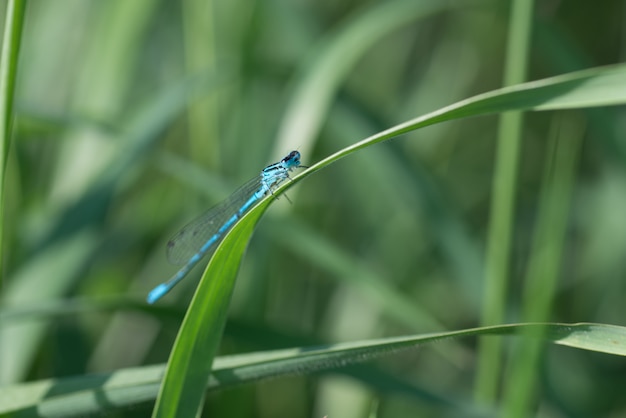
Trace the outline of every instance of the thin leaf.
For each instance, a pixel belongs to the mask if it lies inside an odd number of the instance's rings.
[[[323,123],[325,117],[342,82],[354,69],[357,63],[374,44],[393,31],[411,23],[459,5],[458,2],[438,1],[398,1],[375,4],[348,21],[345,26],[320,43],[319,49],[314,51],[307,60],[295,85],[295,90],[289,103],[278,133],[277,148],[281,150],[291,148],[295,143],[304,155],[313,148],[313,142]],[[459,3],[466,6],[468,2]]]
[[[182,324],[166,369],[165,376],[153,415],[155,417],[180,417],[196,415],[204,392],[204,384],[211,372],[212,361],[218,349],[226,319],[228,307],[241,259],[256,224],[274,196],[271,195],[244,216],[226,236],[217,249],[205,271]]]
[[[521,149],[523,126],[523,112],[515,111],[499,115],[494,172],[492,179],[492,188],[486,250],[481,325],[498,324],[504,322],[507,301],[510,265],[512,254],[516,190],[518,168],[521,158]],[[508,31],[503,85],[516,85],[527,80],[528,64],[530,53],[530,43],[533,24],[533,12],[534,2],[525,0],[512,0]],[[502,341],[498,339],[485,339],[480,341],[478,352],[478,370],[476,374],[474,392],[476,399],[485,404],[494,404],[498,391],[502,354]]]
[[[254,227],[272,200],[301,179],[358,150],[419,128],[448,120],[510,110],[548,110],[581,106],[599,106],[626,103],[626,65],[617,65],[572,73],[501,89],[474,97],[396,126],[365,139],[336,153],[313,165],[276,190],[273,195],[265,199],[250,211],[233,227],[219,246],[206,269],[181,327],[168,363],[166,374],[153,416],[158,417],[194,416],[199,409],[204,388],[201,383],[207,379],[211,371],[211,362],[217,351],[226,319],[227,310],[241,259]],[[614,90],[612,95],[604,95],[607,90]]]
[[[340,369],[348,365],[359,363],[438,341],[463,337],[497,335],[524,336],[541,331],[547,340],[559,345],[617,355],[626,356],[626,327],[588,323],[572,324],[553,324],[518,324],[470,329],[457,331],[368,340],[315,347],[303,347],[220,357],[215,360],[214,370],[205,381],[199,382],[201,390],[215,390],[265,379],[298,374],[307,374]],[[39,417],[66,417],[103,412],[124,406],[130,406],[149,401],[155,397],[164,366],[147,366],[139,368],[124,369],[113,373],[72,378],[46,380],[6,387],[0,390],[0,417],[24,418]]]
[[[18,59],[21,42],[26,0],[10,0],[7,5],[6,16],[0,61],[0,271],[4,271],[3,265],[4,231],[4,215],[5,181],[6,167],[10,143],[13,119],[13,106],[16,81]]]
[[[408,121],[376,134],[345,148],[315,164],[308,170],[293,178],[296,181],[358,150],[420,128],[451,120],[514,110],[529,110],[542,111],[618,105],[626,103],[626,64],[616,65],[589,69],[500,89],[478,95]]]

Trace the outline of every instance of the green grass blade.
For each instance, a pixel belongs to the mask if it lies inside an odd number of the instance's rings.
[[[294,181],[321,169],[334,162],[358,150],[420,128],[451,120],[514,110],[533,110],[538,111],[582,108],[617,105],[626,103],[626,65],[621,64],[612,66],[594,68],[557,76],[504,88],[478,95],[408,121],[378,133],[341,150],[311,166],[306,172],[294,177]]]
[[[524,336],[542,329],[545,340],[564,346],[610,354],[626,356],[626,328],[617,326],[585,323],[575,324],[553,324],[518,324],[470,329],[458,331],[367,340],[323,346],[294,348],[220,357],[215,360],[214,370],[200,385],[201,390],[221,389],[237,385],[255,382],[263,379],[341,369],[345,366],[395,354],[401,351],[448,339],[482,336]],[[124,406],[136,405],[154,399],[163,370],[163,365],[126,369],[107,374],[60,379],[52,379],[5,387],[0,390],[0,417],[63,417],[94,413],[101,413]]]
[[[577,112],[568,116],[555,116],[546,161],[539,204],[538,217],[532,249],[524,282],[523,305],[523,320],[530,322],[544,322],[550,319],[553,307],[562,260],[562,253],[566,240],[566,235],[576,168],[585,131],[583,119]],[[513,417],[523,417],[531,415],[543,344],[540,338],[521,340],[515,345],[507,381],[505,386],[503,400],[505,415]]]
[[[195,416],[200,407],[204,391],[204,386],[211,372],[212,361],[217,352],[225,323],[230,299],[241,260],[249,239],[258,220],[274,197],[270,196],[246,214],[226,236],[215,252],[204,273],[180,329],[166,369],[164,381],[159,394],[153,416],[158,417],[176,417]],[[275,196],[281,192],[276,190]]]
[[[354,68],[359,59],[380,39],[403,26],[452,7],[454,2],[440,1],[394,1],[374,5],[348,21],[344,27],[324,41],[305,63],[305,66],[295,84],[295,90],[279,129],[277,149],[282,150],[297,147],[304,155],[309,154],[313,147],[313,141],[320,129],[334,97],[344,80]]]
[[[241,259],[256,223],[274,197],[268,197],[244,216],[227,235],[216,251],[205,271],[178,335],[169,360],[165,378],[157,402],[153,417],[193,416],[199,410],[204,388],[201,383],[206,381],[211,371],[212,360],[215,356],[226,319],[228,305]],[[566,108],[599,106],[626,103],[626,65],[591,69],[501,89],[474,97],[406,122],[367,138],[328,157],[295,176],[292,181],[281,186],[273,195],[278,196],[287,188],[314,172],[358,150],[419,128],[448,120],[510,110],[544,110]],[[608,96],[606,91],[614,91]]]
[[[195,0],[182,3],[184,39],[185,50],[184,56],[187,75],[193,75],[200,72],[217,71],[216,31],[215,24],[216,14],[214,1]],[[206,168],[217,169],[219,162],[218,155],[220,155],[218,112],[219,106],[218,93],[217,92],[190,103],[188,111],[188,140],[190,144],[190,154],[196,162]]]
[[[509,271],[513,238],[517,174],[520,158],[520,150],[522,139],[522,113],[518,111],[500,114],[494,172],[492,179],[492,191],[485,268],[485,283],[483,287],[484,298],[482,305],[481,324],[486,326],[504,322],[509,276]],[[512,85],[521,83],[526,80],[526,76],[533,17],[533,0],[513,0],[511,4],[510,21],[505,63],[504,86]],[[497,395],[501,365],[502,343],[499,339],[482,339],[479,345],[479,361],[475,391],[477,399],[485,403],[493,404]]]
[[[13,105],[16,80],[18,59],[22,36],[22,30],[26,0],[10,0],[7,4],[6,16],[0,61],[0,277],[3,277],[4,266],[3,259],[4,215],[5,177],[13,120]],[[0,287],[3,282],[0,278]]]

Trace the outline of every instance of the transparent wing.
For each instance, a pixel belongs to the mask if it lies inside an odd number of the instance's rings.
[[[197,218],[186,225],[168,241],[166,250],[168,261],[174,264],[185,264],[189,261],[191,257],[198,253],[201,247],[210,239],[217,234],[219,230],[246,202],[261,186],[261,179],[259,175],[247,182],[238,189],[225,200],[208,210]],[[221,236],[213,245],[214,248],[221,239]]]

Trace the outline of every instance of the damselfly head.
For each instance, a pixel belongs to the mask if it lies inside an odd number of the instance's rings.
[[[280,162],[284,163],[285,166],[289,168],[294,167],[298,167],[300,164],[300,160],[301,156],[299,152],[297,151],[292,151]]]

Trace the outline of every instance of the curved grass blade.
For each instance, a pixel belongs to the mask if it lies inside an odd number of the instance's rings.
[[[0,271],[4,271],[2,257],[4,245],[4,197],[5,175],[13,121],[13,105],[16,80],[18,59],[21,42],[26,0],[11,0],[7,3],[6,16],[0,61]]]
[[[626,328],[612,325],[584,323],[574,324],[517,324],[469,329],[457,331],[368,340],[324,346],[294,348],[220,357],[215,360],[214,370],[201,385],[201,389],[215,390],[258,381],[263,379],[341,369],[347,365],[359,363],[438,341],[462,337],[496,335],[523,336],[532,335],[539,331],[545,333],[543,339],[559,345],[616,355],[626,356]],[[0,418],[65,417],[105,412],[150,401],[156,396],[164,365],[125,369],[109,374],[95,375],[61,379],[52,379],[5,387],[0,390]],[[421,397],[430,396],[430,402],[447,403],[454,408],[461,408],[465,417],[468,406],[461,401],[449,399],[436,394],[417,393],[420,389],[414,388],[413,396]]]
[[[218,349],[226,319],[227,311],[241,259],[256,224],[272,199],[288,186],[283,184],[273,195],[268,196],[246,214],[241,219],[227,234],[218,246],[203,275],[186,314],[175,342],[166,370],[164,379],[153,415],[155,417],[176,417],[195,416],[199,408],[205,388],[205,384],[211,372],[212,362]]]
[[[492,182],[492,192],[490,200],[490,214],[487,227],[487,239],[485,251],[483,297],[480,319],[482,325],[498,324],[504,322],[510,277],[508,273],[512,258],[513,234],[514,226],[516,187],[521,156],[523,113],[516,111],[499,115]],[[509,20],[503,76],[503,86],[514,85],[527,81],[530,52],[530,41],[532,37],[534,1],[512,0]],[[494,404],[497,397],[502,360],[503,344],[502,339],[483,339],[479,342],[478,355],[478,370],[475,377],[474,397],[484,404]]]
[[[447,121],[469,117],[499,113],[514,110],[527,110],[540,111],[585,108],[626,104],[626,65],[621,64],[588,69],[499,89],[472,97],[400,124],[362,140],[333,154],[313,165],[307,171],[293,177],[294,182],[358,150],[424,127]]]
[[[295,176],[245,215],[233,228],[218,247],[204,273],[179,332],[169,362],[153,416],[158,417],[194,416],[200,407],[205,382],[210,374],[212,361],[217,350],[225,322],[228,305],[241,259],[254,227],[272,199],[306,176],[358,150],[422,127],[449,120],[511,110],[547,110],[614,105],[626,103],[626,65],[615,65],[572,73],[501,89],[473,97],[396,126],[365,139],[328,157]]]
[[[399,28],[454,7],[467,6],[469,2],[438,1],[403,1],[385,2],[368,7],[348,21],[346,25],[326,39],[313,52],[305,63],[295,84],[294,91],[278,131],[277,150],[298,148],[306,156],[313,148],[315,139],[322,126],[341,84],[355,67],[358,61],[378,41]]]

